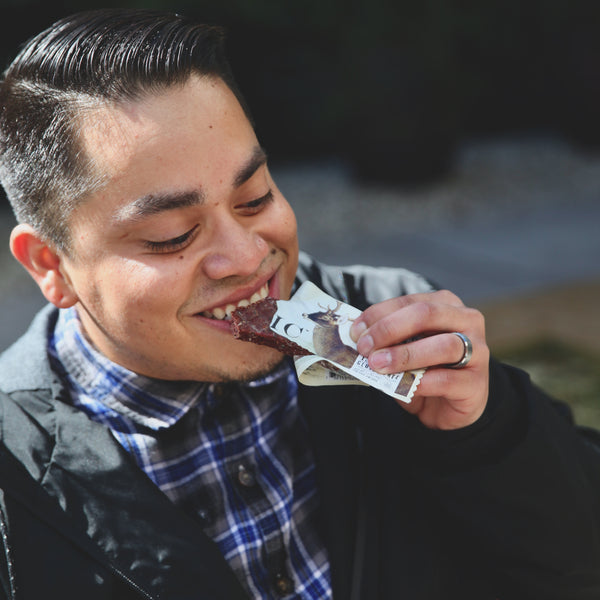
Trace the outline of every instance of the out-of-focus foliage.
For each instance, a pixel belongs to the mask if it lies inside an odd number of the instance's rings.
[[[597,402],[600,395],[600,356],[579,349],[552,339],[542,339],[532,343],[506,351],[500,355],[501,359],[527,371],[535,383],[554,397],[568,403],[573,411],[577,423],[600,429],[600,407]]]
[[[256,119],[259,135],[272,154],[284,159],[334,154],[346,158],[364,177],[402,181],[421,181],[441,175],[451,163],[454,146],[466,136],[540,130],[561,136],[591,149],[600,146],[600,77],[596,74],[600,63],[600,3],[581,0],[488,0],[479,3],[462,0],[422,0],[410,2],[386,0],[306,0],[299,2],[268,0],[180,0],[105,2],[103,6],[132,6],[173,10],[226,26],[229,31],[229,49],[234,68]],[[4,65],[23,41],[62,15],[98,5],[83,0],[67,2],[60,8],[43,1],[3,0],[0,53]]]

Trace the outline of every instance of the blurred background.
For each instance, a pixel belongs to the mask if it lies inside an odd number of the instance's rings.
[[[600,319],[597,308],[600,280],[600,3],[586,0],[494,0],[421,0],[417,2],[370,0],[305,0],[301,2],[265,0],[175,1],[159,0],[144,2],[113,2],[113,6],[168,9],[226,26],[231,63],[255,119],[259,138],[268,151],[274,178],[297,212],[301,245],[322,260],[338,264],[357,262],[401,266],[419,271],[485,312],[490,344],[496,355],[527,369],[544,388],[572,403],[580,421],[600,426]],[[60,9],[45,1],[1,0],[0,63],[4,69],[27,39],[64,15],[99,5],[81,0],[62,3]],[[9,255],[4,241],[0,253],[0,351],[23,330],[43,300],[33,283]],[[7,201],[0,196],[0,233],[5,241],[14,222]]]

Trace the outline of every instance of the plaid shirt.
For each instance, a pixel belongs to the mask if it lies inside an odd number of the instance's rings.
[[[297,380],[289,361],[262,379],[246,383],[215,384],[161,381],[138,375],[114,363],[96,351],[82,334],[76,310],[61,310],[54,333],[49,342],[49,350],[71,391],[73,403],[94,420],[106,425],[152,481],[175,503],[200,522],[206,534],[214,540],[252,598],[331,598],[329,562],[316,525],[317,498],[313,459],[306,445],[306,430],[297,406]]]

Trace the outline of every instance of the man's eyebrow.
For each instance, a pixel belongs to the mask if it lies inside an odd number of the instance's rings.
[[[256,146],[253,151],[252,155],[249,159],[239,170],[235,176],[233,182],[234,188],[238,188],[251,178],[258,169],[267,162],[267,155],[264,149],[260,146]]]
[[[189,191],[185,192],[166,193],[156,194],[149,194],[138,198],[120,209],[115,216],[115,221],[121,222],[126,221],[134,221],[148,217],[167,211],[194,206],[201,204],[204,199],[202,194],[196,191]]]
[[[141,197],[121,208],[113,219],[118,222],[134,221],[158,214],[166,211],[199,205],[203,203],[204,197],[201,191],[182,192],[155,194],[149,194]],[[238,170],[233,179],[233,188],[238,188],[251,178],[258,169],[267,162],[267,154],[262,147],[256,146],[247,162]]]

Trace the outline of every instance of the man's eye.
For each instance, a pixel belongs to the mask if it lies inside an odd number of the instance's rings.
[[[193,228],[180,236],[164,241],[152,241],[148,240],[144,241],[144,246],[152,252],[161,253],[166,253],[178,251],[186,247],[194,238],[198,228],[196,224]]]
[[[261,211],[265,206],[271,202],[274,198],[272,190],[269,190],[265,195],[255,200],[239,205],[238,209],[243,215],[247,216],[255,214]]]

